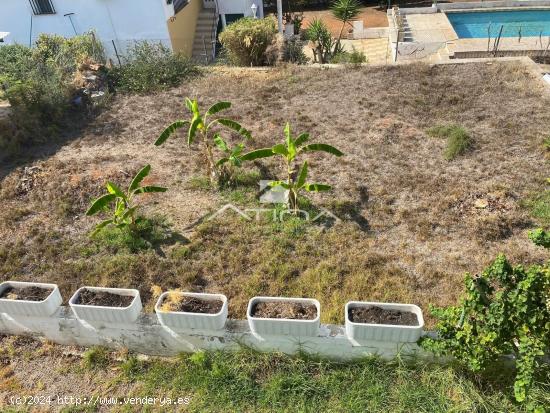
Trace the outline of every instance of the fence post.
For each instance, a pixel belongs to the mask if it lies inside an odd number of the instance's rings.
[[[120,67],[121,65],[121,60],[119,55],[118,52],[114,39],[112,39],[112,43],[114,48],[115,54],[117,58],[119,65]]]

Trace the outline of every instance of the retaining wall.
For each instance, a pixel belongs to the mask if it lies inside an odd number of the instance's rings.
[[[317,337],[269,336],[260,336],[251,332],[246,320],[228,320],[224,330],[217,331],[183,330],[173,330],[161,325],[154,314],[143,314],[133,323],[89,323],[76,318],[69,307],[61,307],[50,317],[37,317],[15,316],[0,312],[0,334],[25,335],[47,339],[53,342],[64,345],[92,346],[99,345],[111,348],[126,348],[134,352],[159,356],[173,356],[183,352],[193,352],[199,350],[235,350],[244,345],[265,352],[276,351],[291,354],[301,351],[333,359],[348,360],[374,355],[389,359],[393,358],[397,355],[429,357],[429,354],[420,349],[416,343],[396,343],[377,341],[353,341],[346,336],[344,327],[336,325],[321,325],[320,332]]]

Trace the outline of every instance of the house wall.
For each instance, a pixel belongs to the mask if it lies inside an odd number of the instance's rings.
[[[50,15],[33,15],[29,0],[0,0],[0,31],[11,32],[5,40],[5,44],[17,43],[27,45],[34,43],[40,33],[58,34],[68,37],[85,32],[93,29],[104,44],[108,55],[113,58],[114,53],[113,40],[117,46],[119,53],[124,53],[127,47],[137,40],[143,40],[159,42],[171,46],[169,31],[166,22],[173,14],[173,5],[167,5],[165,0],[51,0],[57,14]],[[68,13],[75,13],[71,16],[75,29],[73,29],[69,17],[63,16]]]
[[[202,0],[191,0],[189,4],[186,6],[168,21],[168,28],[172,45],[174,51],[181,52],[188,56],[192,55],[193,44],[195,35],[198,16],[202,8]]]
[[[263,0],[218,0],[220,14],[243,14],[247,17],[253,16],[251,7],[254,2],[258,8],[257,11],[257,18],[264,18],[263,7]]]

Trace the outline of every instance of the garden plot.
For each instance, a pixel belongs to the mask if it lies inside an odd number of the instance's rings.
[[[415,65],[397,67],[326,70],[292,68],[264,71],[218,69],[171,91],[145,96],[117,96],[111,108],[81,130],[74,139],[50,155],[31,161],[1,165],[0,279],[57,283],[65,300],[82,285],[138,289],[146,310],[151,312],[158,298],[155,289],[223,293],[229,298],[229,318],[245,318],[248,300],[254,296],[312,297],[320,300],[322,322],[344,324],[344,304],[351,300],[417,304],[426,311],[428,304],[444,305],[456,303],[465,271],[478,272],[501,251],[513,261],[542,262],[546,255],[526,238],[527,229],[549,222],[550,214],[544,205],[546,177],[550,176],[543,143],[550,129],[549,98],[527,69],[516,63],[437,66]],[[290,122],[293,133],[310,132],[314,141],[327,142],[346,154],[339,159],[323,154],[308,155],[310,179],[332,185],[333,191],[310,196],[304,208],[314,213],[324,208],[342,220],[331,226],[294,219],[281,222],[247,220],[229,212],[211,221],[203,218],[229,203],[242,209],[266,207],[258,203],[259,181],[284,178],[284,168],[275,158],[244,164],[234,187],[214,190],[203,176],[204,161],[196,148],[188,149],[182,133],[159,148],[152,144],[167,125],[184,115],[184,97],[197,98],[204,109],[221,99],[233,102],[228,115],[249,129],[254,137],[246,144],[249,151],[282,142],[285,122]],[[125,187],[146,162],[153,168],[143,184],[168,187],[166,194],[144,194],[139,201],[153,224],[144,230],[146,243],[134,243],[111,232],[93,241],[88,236],[99,219],[84,216],[91,201],[100,195],[107,179]],[[426,133],[430,128],[451,124],[461,125],[472,138],[467,150],[450,160],[446,159],[446,140]],[[36,148],[37,154],[49,153],[48,148]]]

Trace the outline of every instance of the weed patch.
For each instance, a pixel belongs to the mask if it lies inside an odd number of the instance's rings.
[[[139,251],[156,247],[169,237],[169,229],[167,224],[163,218],[158,217],[139,219],[133,227],[127,226],[120,227],[112,226],[104,227],[94,234],[92,238],[98,247],[103,248],[112,253],[126,252],[135,253]]]
[[[548,227],[550,224],[550,190],[545,190],[533,196],[524,203],[526,207],[530,210],[531,215],[539,221],[540,225]]]
[[[444,154],[445,159],[452,160],[461,155],[471,148],[473,141],[469,134],[462,126],[456,125],[440,125],[428,129],[427,134],[433,137],[446,138],[447,142]]]
[[[138,42],[129,49],[122,65],[114,68],[110,71],[109,76],[112,83],[118,90],[133,93],[143,93],[161,90],[176,86],[185,80],[198,75],[199,71],[189,58],[181,54],[174,53],[167,47],[160,43]]]

